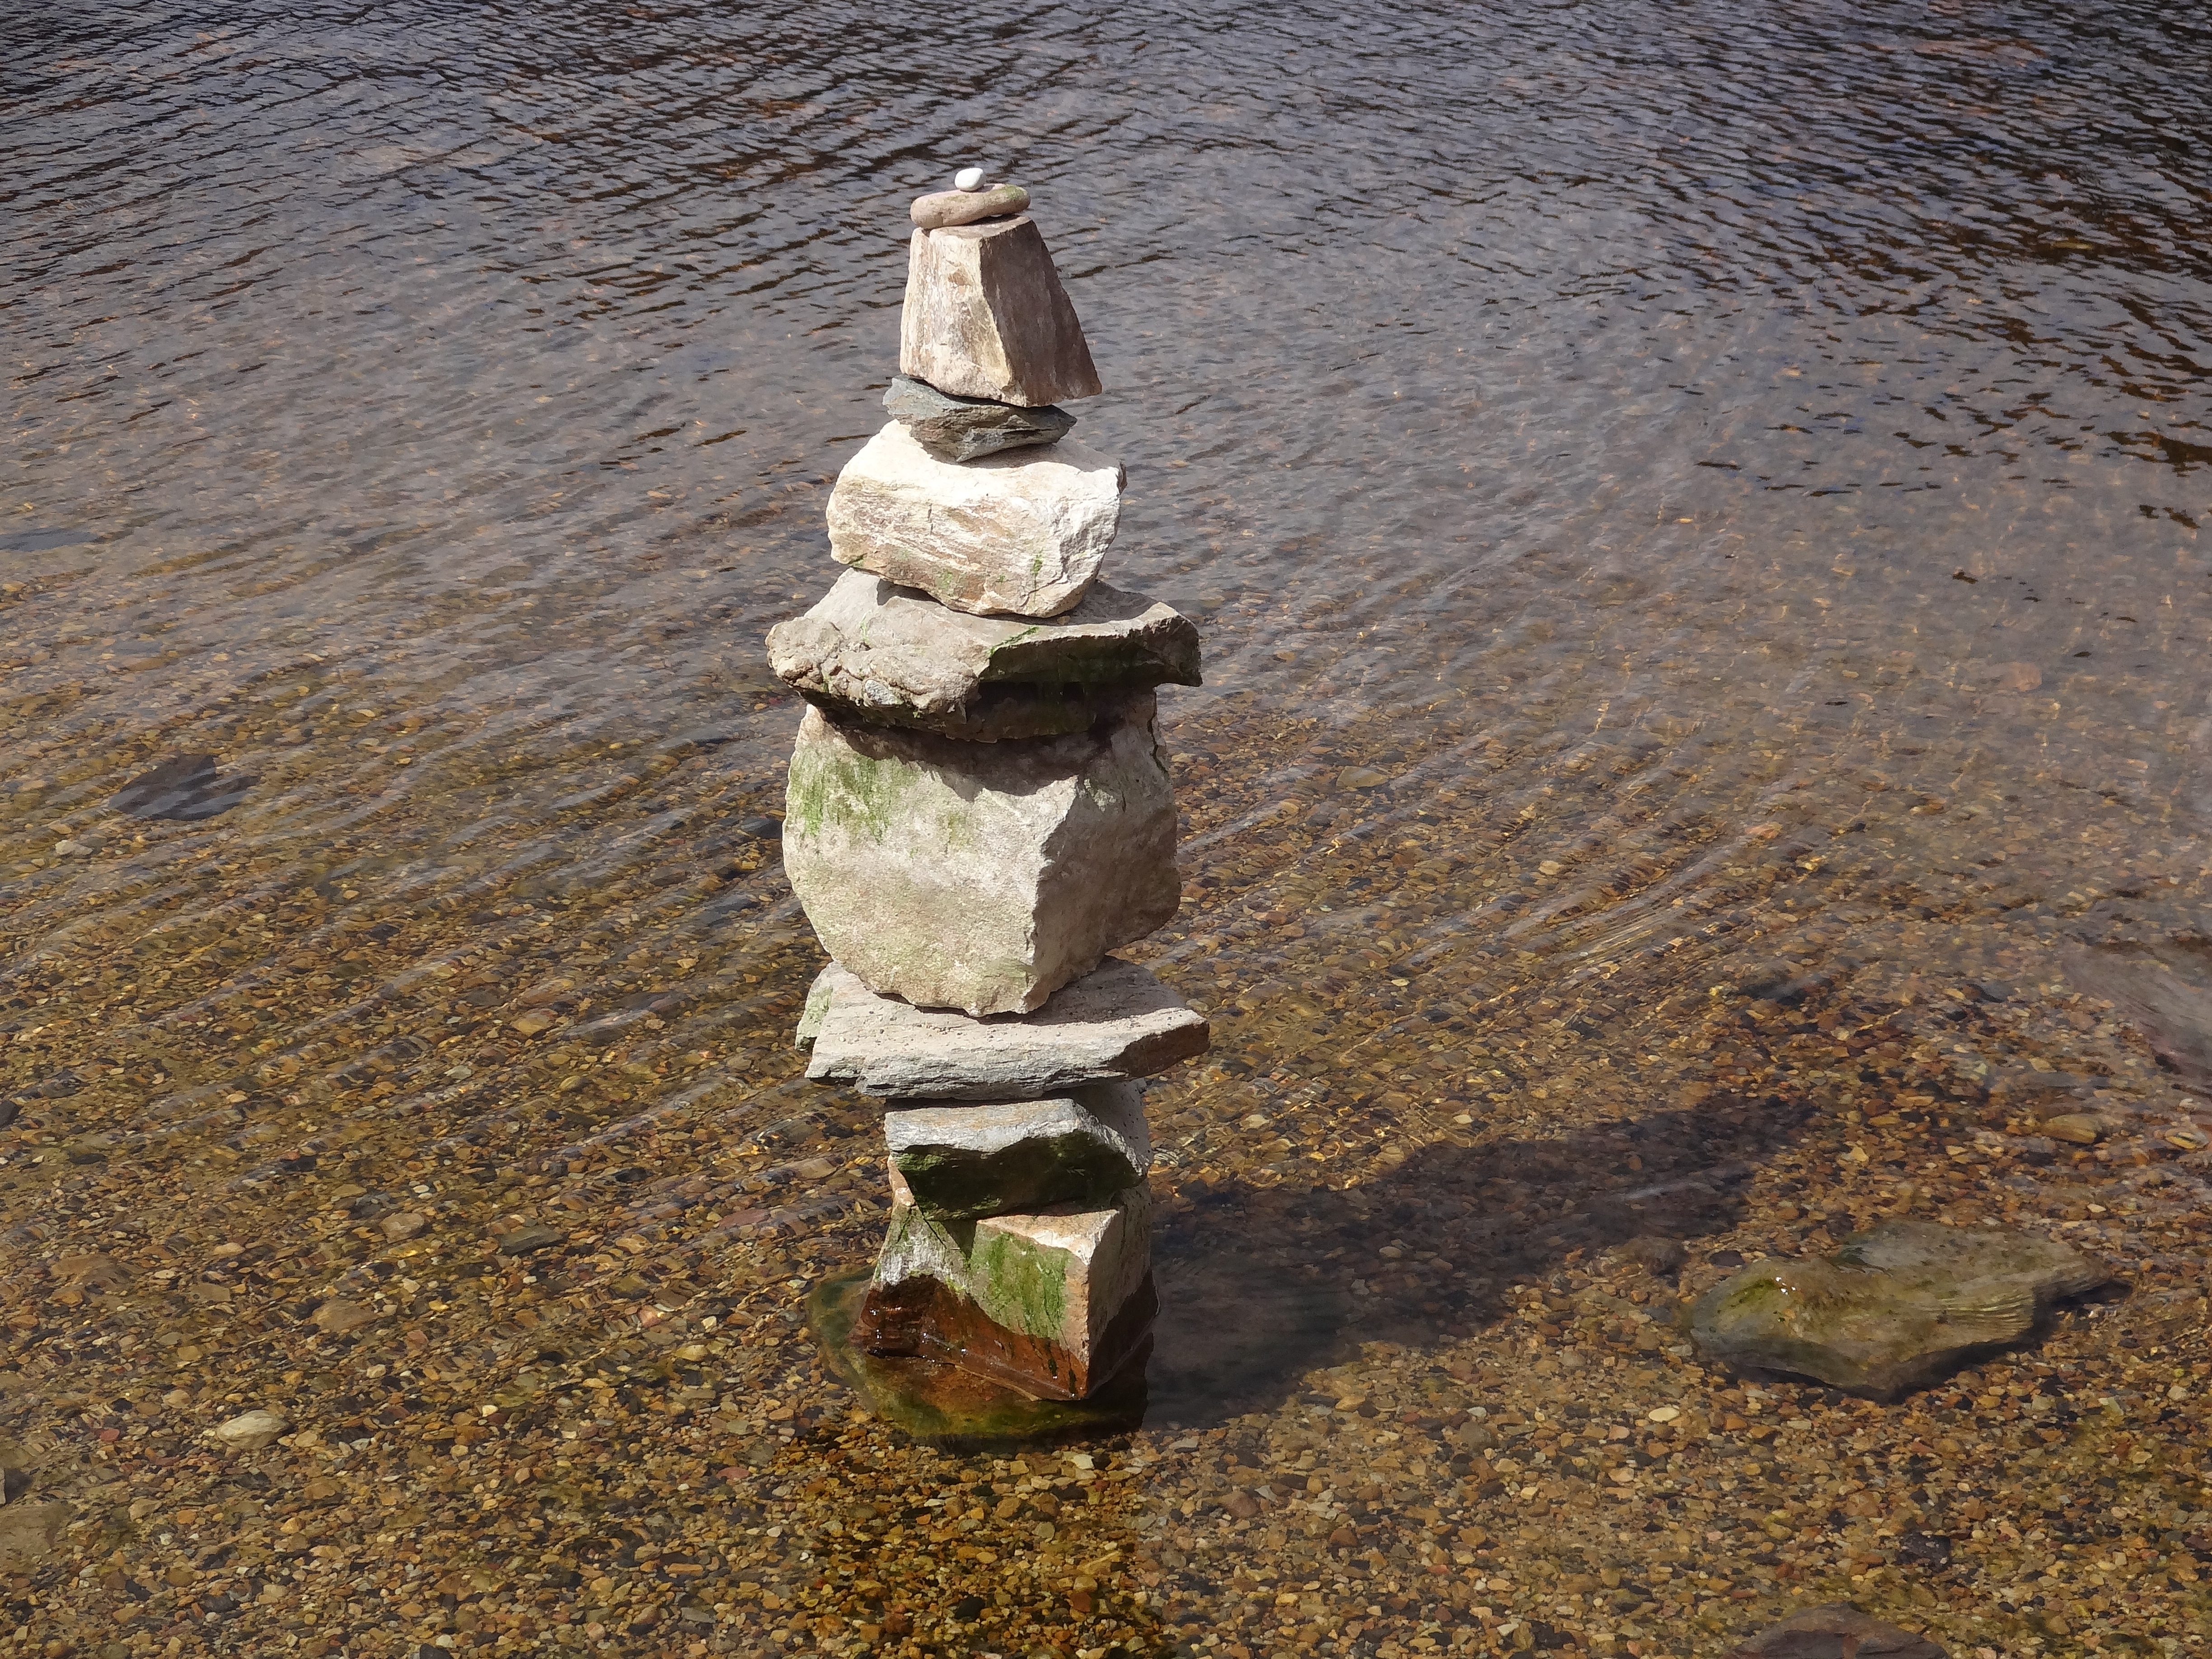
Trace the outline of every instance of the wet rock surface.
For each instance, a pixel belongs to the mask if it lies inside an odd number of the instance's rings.
[[[1761,1261],[1705,1291],[1691,1310],[1691,1334],[1708,1355],[1732,1365],[1810,1375],[1832,1384],[1887,1397],[1931,1382],[1976,1352],[2019,1340],[2054,1304],[2094,1290],[2112,1278],[2111,1267],[2068,1244],[1998,1228],[1962,1228],[1893,1218],[1854,1237],[1826,1259]]]
[[[196,823],[214,817],[240,805],[258,780],[250,776],[222,774],[216,755],[189,753],[174,756],[135,778],[116,793],[110,804],[118,811],[137,819]]]
[[[1152,1162],[1140,1088],[1131,1082],[1096,1085],[1070,1096],[1033,1101],[941,1107],[894,1103],[883,1120],[891,1162],[921,1210],[934,1219],[958,1220],[1003,1211],[1029,1211],[1060,1203],[1097,1203],[1142,1180]]]

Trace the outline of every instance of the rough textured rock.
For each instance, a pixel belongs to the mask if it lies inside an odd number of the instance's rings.
[[[1076,418],[1054,406],[1025,408],[988,399],[957,397],[902,374],[894,377],[883,401],[886,411],[905,426],[924,449],[940,461],[965,462],[1009,449],[1055,443],[1073,428]]]
[[[886,1113],[884,1128],[892,1163],[925,1214],[937,1220],[955,1220],[1066,1204],[1094,1206],[1142,1180],[1151,1166],[1151,1152],[1140,1088],[1132,1082],[1094,1085],[1066,1097],[1015,1103],[906,1107]]]
[[[973,1015],[1032,1012],[1064,985],[1090,972],[1111,949],[1147,935],[1173,917],[1179,902],[1173,796],[1148,711],[1080,735],[983,744],[837,721],[812,708],[805,715],[790,763],[783,866],[824,948],[870,988],[927,1008],[957,1008]]]
[[[815,1024],[809,1079],[852,1083],[871,1095],[922,1099],[981,1101],[1044,1097],[1095,1083],[1148,1076],[1205,1051],[1210,1037],[1206,1022],[1149,972],[1133,964],[1110,960],[1028,1016],[978,1020],[946,1012],[920,1009],[873,992],[835,963],[818,977],[808,1000],[807,1018]]]
[[[864,571],[848,571],[811,611],[770,629],[768,651],[775,672],[820,707],[872,723],[899,725],[975,742],[1057,735],[1087,730],[1103,718],[1127,710],[1127,691],[1163,684],[1199,684],[1200,639],[1195,625],[1168,606],[1101,582],[1073,609],[1049,623],[965,615]]]
[[[855,1344],[872,1352],[931,1354],[1050,1399],[1085,1396],[1115,1372],[1148,1333],[1158,1308],[1149,1269],[1150,1199],[1144,1187],[1133,1187],[1102,1207],[1062,1205],[1039,1212],[948,1223],[928,1219],[894,1170],[892,1218],[873,1283],[852,1334]]]
[[[910,207],[911,222],[926,230],[971,224],[991,218],[1022,213],[1030,206],[1029,193],[1021,186],[1000,184],[984,190],[969,191],[960,189],[927,194],[915,199]]]
[[[1093,583],[1116,530],[1122,474],[1119,465],[1070,440],[1042,451],[1012,450],[969,463],[946,463],[930,454],[902,424],[894,421],[881,430],[842,471],[825,514],[833,558],[926,592],[956,611],[1051,617],[1074,607]]]
[[[2015,1341],[2030,1332],[2040,1314],[2057,1301],[2094,1289],[2112,1277],[2106,1265],[2065,1244],[1998,1228],[1960,1228],[1893,1218],[1856,1236],[1827,1259],[1753,1263],[1700,1297],[1692,1310],[1692,1335],[1708,1355],[1731,1364],[1811,1376],[1835,1386],[1887,1397],[1931,1382],[1977,1351]]]
[[[902,320],[900,372],[951,393],[1035,407],[1097,395],[1103,390],[1079,320],[1035,222],[1024,215],[941,229],[916,229],[913,234]]]
[[[1838,1602],[1809,1608],[1756,1636],[1726,1656],[1726,1659],[1947,1659],[1946,1650],[1927,1638],[1875,1619],[1850,1604]]]

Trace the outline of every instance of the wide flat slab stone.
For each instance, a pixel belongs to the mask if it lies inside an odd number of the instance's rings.
[[[883,401],[887,411],[904,426],[929,453],[943,462],[964,462],[1009,449],[1054,443],[1066,435],[1076,422],[1075,418],[1056,406],[1027,408],[988,399],[957,397],[907,376],[894,376]]]
[[[938,1220],[957,1220],[1066,1204],[1096,1205],[1143,1180],[1152,1161],[1140,1087],[1131,1081],[1096,1085],[1050,1099],[974,1104],[905,1106],[887,1112],[884,1129],[893,1164],[924,1213]]]
[[[1199,635],[1195,625],[1172,608],[1137,593],[1097,583],[1072,610],[1048,622],[962,613],[867,572],[848,570],[811,611],[770,629],[767,646],[773,671],[818,706],[861,720],[908,726],[974,742],[1079,732],[1125,705],[1127,690],[1164,684],[1200,684]]]
[[[913,232],[901,325],[900,372],[953,394],[1036,407],[1097,395],[1103,390],[1079,319],[1035,222],[1025,214],[965,225]]]
[[[874,993],[835,963],[816,980],[801,1025],[813,1023],[809,1079],[848,1083],[871,1095],[923,1099],[982,1101],[1044,1097],[1089,1085],[1149,1076],[1206,1051],[1211,1036],[1206,1021],[1146,969],[1111,959],[1030,1014],[975,1020],[949,1012],[923,1009]]]
[[[1032,1012],[1063,986],[1092,970],[1108,951],[1148,934],[1173,917],[1179,902],[1175,803],[1148,705],[1079,735],[978,744],[829,718],[818,708],[806,713],[791,760],[781,846],[784,867],[825,950],[870,988],[925,1007],[957,1009],[973,1015]],[[998,1087],[988,1097],[1055,1093],[1055,1088]]]
[[[1118,463],[1071,439],[1042,448],[1017,448],[961,464],[938,459],[898,421],[883,428],[842,469],[826,508],[832,557],[927,594],[958,611],[1051,617],[1074,607],[1094,582],[1116,531],[1124,472]]]
[[[2032,1331],[2042,1313],[2057,1302],[2098,1287],[2112,1276],[2106,1264],[2064,1243],[2006,1229],[1956,1226],[1891,1218],[1853,1237],[1826,1259],[1756,1261],[1705,1292],[1692,1308],[1692,1337],[1708,1355],[1731,1365],[1810,1376],[1835,1386],[1887,1398],[1933,1382],[1976,1352],[2019,1340]]]

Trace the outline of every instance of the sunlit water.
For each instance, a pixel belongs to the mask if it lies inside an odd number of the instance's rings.
[[[1520,1294],[1639,1232],[1790,1251],[1895,1210],[2051,1225],[2179,1285],[2197,1272],[2203,1138],[2102,971],[2154,963],[2203,986],[2212,784],[2212,475],[2202,84],[2212,32],[2189,8],[1700,4],[1180,9],[14,5],[6,19],[5,311],[11,419],[0,517],[0,1021],[15,1117],[4,1149],[18,1427],[58,1423],[63,1396],[201,1391],[161,1433],[328,1370],[337,1417],[549,1367],[684,1337],[729,1398],[771,1388],[804,1343],[768,1344],[811,1276],[865,1259],[880,1219],[866,1108],[798,1082],[787,1029],[819,956],[775,864],[773,818],[799,708],[765,672],[762,636],[830,580],[821,511],[894,366],[905,201],[974,159],[1029,186],[1110,390],[1073,411],[1130,477],[1111,574],[1201,620],[1208,684],[1163,698],[1187,815],[1184,915],[1139,954],[1216,1016],[1215,1054],[1151,1091],[1161,1164],[1163,1328],[1140,1465],[1215,1456],[1340,1392],[1317,1368],[1409,1353],[1478,1379],[1438,1408],[1515,1409]],[[1219,1625],[1217,1644],[1526,1645],[1480,1559],[1332,1602],[1355,1550],[1320,1530],[1186,1515],[1166,1474],[1139,1552],[1091,1575],[1149,1643],[1242,1572],[1315,1576],[1324,1603]],[[397,1295],[381,1214],[410,1206],[441,1226],[549,1216],[574,1237],[513,1298],[547,1328]],[[1682,1653],[1778,1603],[1598,1607],[1541,1638]],[[201,752],[250,788],[205,821],[137,820],[109,803],[163,758]],[[1382,1508],[1498,1501],[1449,1444],[1376,1477]],[[58,1255],[100,1249],[131,1265],[107,1300],[49,1301]],[[2051,1091],[2109,1121],[2094,1157],[2028,1133]],[[254,1322],[187,1285],[228,1238]],[[335,1286],[388,1321],[358,1337],[301,1322]],[[1602,1365],[1684,1360],[1623,1326]],[[635,1260],[684,1294],[608,1291]]]

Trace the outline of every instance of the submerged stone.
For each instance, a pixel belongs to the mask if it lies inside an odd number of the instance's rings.
[[[190,753],[172,757],[126,783],[109,802],[115,810],[138,819],[200,822],[226,811],[239,805],[258,780],[252,776],[221,775],[215,755]]]
[[[1060,1205],[1036,1212],[948,1223],[926,1216],[894,1168],[892,1213],[888,1237],[852,1340],[873,1354],[927,1354],[1048,1398],[1079,1399],[1091,1393],[1131,1358],[1151,1328],[1158,1305],[1150,1279],[1150,1197],[1143,1186],[1131,1187],[1103,1206]]]
[[[1132,1082],[1094,1085],[1064,1097],[1014,1103],[906,1107],[887,1112],[884,1126],[892,1162],[925,1215],[937,1220],[955,1220],[1065,1204],[1096,1204],[1144,1179],[1152,1161],[1140,1089]]]
[[[1754,1637],[1727,1655],[1725,1659],[1947,1659],[1946,1650],[1927,1638],[1876,1619],[1849,1603],[1835,1602],[1808,1608]]]
[[[2042,1313],[2060,1300],[2093,1290],[2112,1276],[2105,1264],[2066,1244],[1997,1228],[1960,1228],[1893,1218],[1856,1236],[1826,1259],[1757,1261],[1709,1291],[1692,1307],[1692,1334],[1705,1353],[1729,1364],[1810,1376],[1835,1386],[1887,1397],[1931,1382],[1976,1352],[2014,1342],[2030,1333]]]
[[[940,460],[927,451],[902,422],[887,424],[842,468],[825,511],[832,557],[916,589],[960,611],[1052,617],[1074,607],[1094,582],[1116,531],[1123,472],[1118,463],[1070,440],[1044,450],[1013,449],[963,464]]]
[[[980,1015],[1034,1011],[1061,987],[1092,970],[1109,951],[1148,934],[1173,917],[1180,901],[1171,790],[1146,697],[1121,718],[1079,735],[969,744],[921,733],[833,720],[815,708],[805,715],[790,764],[783,866],[823,947],[869,988],[920,1006]]]
[[[981,1101],[1044,1097],[1089,1085],[1151,1075],[1206,1050],[1208,1023],[1149,971],[1111,959],[1027,1016],[977,1019],[945,1011],[922,1009],[874,992],[836,963],[820,975],[808,999],[810,1012],[818,1006],[808,1079],[854,1084],[866,1094],[921,1099]]]
[[[1103,390],[1080,325],[1035,222],[1025,215],[913,233],[901,325],[900,373],[957,395],[1036,407],[1097,395]]]
[[[965,462],[1007,449],[1055,443],[1076,424],[1075,418],[1053,405],[1029,409],[990,399],[957,397],[905,375],[895,376],[884,398],[884,406],[934,458],[945,462]]]
[[[1114,1376],[1079,1401],[1048,1400],[939,1358],[919,1355],[876,1355],[854,1345],[853,1333],[873,1275],[859,1272],[824,1279],[808,1297],[808,1318],[833,1374],[860,1395],[874,1416],[921,1441],[957,1450],[1091,1440],[1132,1430],[1145,1419],[1147,1401],[1146,1365],[1152,1339],[1145,1339]]]
[[[1168,605],[1099,583],[1071,611],[1048,623],[963,614],[864,571],[848,571],[811,611],[771,629],[767,646],[775,672],[821,708],[871,722],[902,726],[974,742],[1060,735],[1084,731],[1128,708],[1127,692],[1164,684],[1199,684],[1200,639],[1195,626]]]

